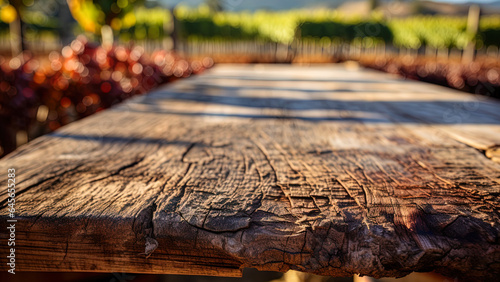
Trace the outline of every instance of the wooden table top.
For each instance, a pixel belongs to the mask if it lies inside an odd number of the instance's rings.
[[[436,271],[452,277],[487,278],[500,276],[500,102],[486,97],[479,97],[428,84],[405,80],[386,74],[361,69],[350,65],[293,66],[289,65],[220,65],[201,75],[179,81],[155,91],[71,124],[55,132],[36,139],[0,160],[0,184],[6,188],[8,168],[16,169],[16,254],[19,271],[83,271],[196,274],[226,276],[239,276],[243,267],[282,271],[292,269],[330,276],[349,276],[356,273],[373,276],[402,276],[413,271]],[[8,218],[7,188],[0,190],[0,223],[2,242],[6,245]]]

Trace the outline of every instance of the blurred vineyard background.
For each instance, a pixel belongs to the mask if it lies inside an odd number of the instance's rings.
[[[357,1],[327,0],[300,1],[188,0],[183,2],[172,0],[0,0],[0,156],[45,133],[53,131],[63,125],[111,106],[131,96],[144,93],[162,84],[200,72],[216,63],[330,63],[354,61],[364,66],[474,93],[498,97],[500,93],[500,3],[490,0],[476,5],[422,1]]]
[[[332,9],[320,8],[286,10],[224,11],[222,1],[209,1],[196,7],[180,4],[173,7],[163,6],[162,2],[139,0],[0,0],[0,51],[7,54],[12,48],[10,31],[20,13],[25,47],[35,53],[43,53],[60,49],[78,34],[83,34],[92,41],[103,41],[103,27],[109,27],[114,40],[120,43],[128,44],[132,41],[150,51],[160,48],[169,49],[174,47],[188,54],[205,51],[201,45],[225,48],[213,51],[224,53],[231,46],[241,53],[243,44],[252,45],[261,45],[263,52],[265,44],[286,45],[297,55],[304,53],[318,53],[317,49],[327,52],[346,44],[356,48],[384,50],[399,53],[440,54],[462,52],[471,42],[480,54],[497,54],[500,41],[500,8],[483,8],[478,28],[471,30],[468,26],[468,6],[459,6],[446,12],[446,6],[427,11],[424,4],[434,3],[423,1],[391,1],[369,9],[365,7],[379,1],[373,1],[348,3],[347,8]],[[174,25],[177,42],[173,42]]]

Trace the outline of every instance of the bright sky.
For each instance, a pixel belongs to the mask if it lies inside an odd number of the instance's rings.
[[[283,0],[273,0],[271,1],[273,5],[270,5],[269,1],[261,0],[257,1],[249,0],[221,0],[222,4],[231,3],[237,3],[242,4],[247,8],[257,8],[263,5],[286,9],[290,7],[301,6],[301,2],[304,3],[308,3],[308,0],[289,0],[291,1]],[[468,3],[481,3],[485,4],[495,2],[500,2],[500,0],[430,0],[430,1],[461,4]],[[186,4],[195,6],[199,4],[204,2],[206,0],[157,0],[157,1],[167,5],[175,5],[181,2]],[[309,2],[320,3],[327,3],[328,0],[315,0]],[[347,0],[329,0],[336,3],[341,3]],[[365,1],[363,0],[352,0],[355,1]],[[288,4],[280,5],[284,3]]]
[[[454,3],[489,3],[497,1],[498,0],[435,0],[435,2],[439,2]]]

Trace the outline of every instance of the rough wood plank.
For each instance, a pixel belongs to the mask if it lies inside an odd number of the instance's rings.
[[[13,167],[17,170],[17,249],[19,270],[178,273],[230,276],[238,275],[243,267],[282,271],[290,268],[324,275],[347,276],[357,273],[373,276],[401,276],[413,271],[436,271],[450,276],[484,279],[500,275],[499,201],[500,187],[500,167],[497,147],[500,143],[500,102],[366,70],[349,71],[340,66],[219,66],[205,74],[180,81],[168,87],[72,124],[55,133],[39,138],[0,160],[0,183],[6,188],[7,169]],[[6,189],[1,189],[0,229],[6,230]]]

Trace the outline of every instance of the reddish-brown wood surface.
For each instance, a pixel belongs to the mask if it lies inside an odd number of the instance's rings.
[[[499,203],[500,183],[500,102],[484,97],[478,97],[418,82],[406,81],[385,74],[333,65],[314,66],[264,65],[251,66],[221,65],[201,75],[184,80],[67,126],[56,132],[39,138],[0,160],[0,184],[6,188],[8,168],[15,168],[17,184],[16,205],[16,249],[18,271],[87,271],[202,274],[228,276],[238,275],[243,267],[282,271],[290,268],[324,275],[347,276],[357,273],[373,276],[402,276],[413,271],[437,271],[453,277],[484,279],[500,275]],[[7,197],[5,188],[0,193],[0,223],[2,242],[6,242]]]

